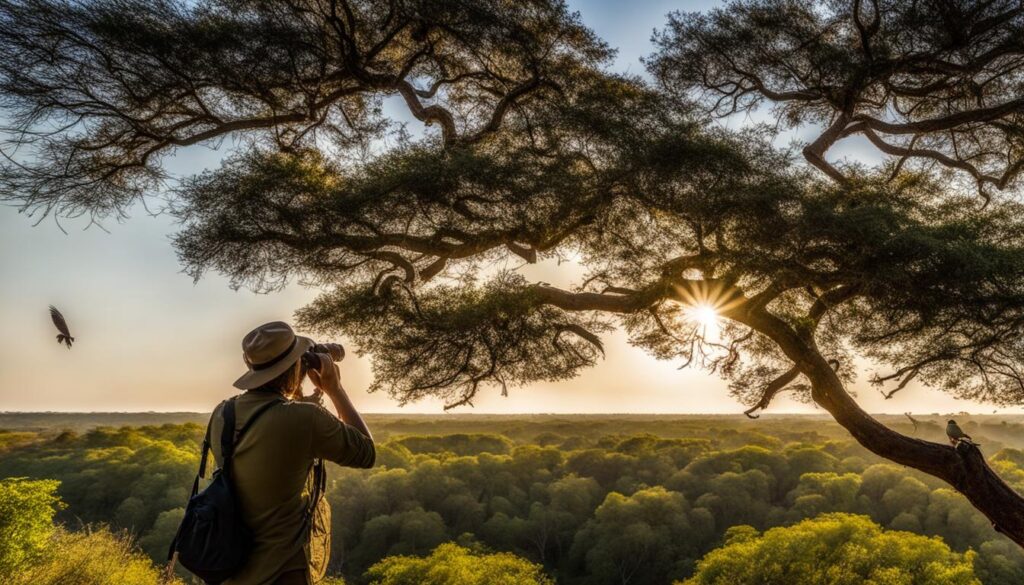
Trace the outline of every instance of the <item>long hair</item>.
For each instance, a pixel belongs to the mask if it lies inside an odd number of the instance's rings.
[[[291,398],[300,391],[303,375],[302,360],[297,360],[293,366],[281,374],[257,388],[254,390],[279,392],[288,398]]]

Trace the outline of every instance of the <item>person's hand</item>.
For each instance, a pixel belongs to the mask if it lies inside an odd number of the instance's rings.
[[[324,394],[319,388],[315,388],[312,394],[308,396],[302,395],[300,389],[298,397],[293,398],[294,401],[299,402],[303,402],[323,405],[323,398]]]
[[[316,355],[320,361],[320,368],[315,370],[311,369],[306,373],[316,388],[315,396],[322,393],[331,394],[335,392],[340,392],[341,388],[340,381],[340,371],[336,363],[327,354],[317,353]]]

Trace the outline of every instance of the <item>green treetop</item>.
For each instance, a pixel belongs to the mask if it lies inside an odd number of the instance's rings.
[[[974,552],[955,554],[940,538],[923,536],[907,532],[884,530],[865,516],[834,513],[827,514],[786,527],[773,528],[761,534],[749,526],[735,526],[727,532],[725,545],[708,553],[699,563],[694,576],[676,585],[817,585],[823,583],[834,585],[982,585],[973,570]]]
[[[396,556],[387,557],[370,568],[366,573],[372,585],[553,585],[553,581],[544,574],[542,567],[509,553],[479,554],[453,543],[439,545],[428,557]]]
[[[38,559],[46,549],[53,530],[52,519],[60,504],[60,499],[55,495],[60,482],[49,480],[31,480],[14,478],[0,480],[0,577],[5,575],[10,576],[23,567]]]

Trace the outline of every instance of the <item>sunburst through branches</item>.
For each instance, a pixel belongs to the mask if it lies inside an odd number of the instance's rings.
[[[682,308],[680,315],[688,331],[682,340],[690,347],[681,369],[695,364],[713,371],[733,365],[738,357],[737,344],[742,342],[748,337],[727,340],[723,339],[726,319],[730,310],[734,309],[744,300],[742,296],[737,296],[734,289],[717,280],[689,280],[684,284],[675,286],[675,300]]]
[[[716,309],[709,304],[702,303],[694,306],[690,306],[686,308],[685,313],[687,319],[707,331],[717,331],[719,320],[719,315]]]
[[[738,303],[742,302],[742,298],[735,298],[730,289],[719,282],[704,280],[693,280],[684,285],[675,286],[678,301],[685,306],[684,314],[687,320],[701,328],[703,338],[717,337],[720,327],[723,313],[735,307]]]

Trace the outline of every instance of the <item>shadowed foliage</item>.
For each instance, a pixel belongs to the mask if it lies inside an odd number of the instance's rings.
[[[816,124],[819,134],[803,149],[807,160],[831,177],[843,182],[854,170],[825,160],[826,152],[838,141],[855,136],[866,138],[897,170],[904,165],[947,169],[974,183],[986,199],[994,189],[1017,189],[1024,159],[1024,9],[1017,0],[908,2],[897,0],[736,0],[704,13],[673,13],[666,30],[656,36],[659,51],[648,62],[659,81],[675,91],[697,95],[710,112],[720,116],[750,111],[767,101],[782,128]]]
[[[69,215],[117,213],[168,178],[160,160],[185,146],[214,143],[243,132],[254,141],[289,151],[317,139],[350,156],[357,156],[374,140],[387,135],[388,126],[381,114],[381,97],[399,95],[413,117],[440,128],[440,139],[450,145],[476,142],[500,127],[507,115],[525,116],[558,96],[572,71],[606,57],[607,49],[555,0],[521,2],[286,0],[268,2],[141,0],[17,0],[0,3],[0,101],[8,116],[8,130],[19,148],[0,173],[6,198],[20,203],[24,209]]]

